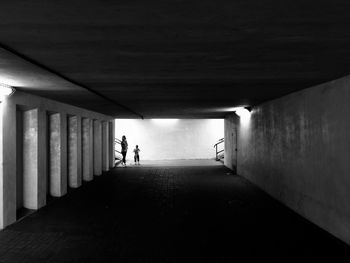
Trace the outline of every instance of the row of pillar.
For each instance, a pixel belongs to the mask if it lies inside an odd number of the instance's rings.
[[[68,187],[73,188],[77,188],[81,186],[83,181],[92,181],[94,176],[100,176],[103,171],[107,171],[114,166],[114,147],[112,141],[114,141],[114,121],[104,121],[59,113],[50,113],[44,114],[37,109],[22,111],[23,125],[23,150],[22,168],[23,180],[23,207],[30,209],[38,209],[46,204],[46,195],[57,197],[65,195]]]
[[[58,197],[65,195],[69,188],[77,188],[85,181],[91,181],[94,177],[100,175],[114,166],[114,121],[112,117],[80,108],[17,91],[14,95],[6,99],[0,103],[0,229],[14,223],[22,213],[22,208],[33,209],[38,209],[45,206],[49,196]]]

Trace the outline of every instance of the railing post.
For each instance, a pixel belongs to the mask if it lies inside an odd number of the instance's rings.
[[[220,159],[218,155],[222,152],[224,152],[222,151],[224,150],[218,151],[218,145],[224,142],[224,138],[220,139],[216,144],[214,144],[215,149],[216,161],[219,161]]]

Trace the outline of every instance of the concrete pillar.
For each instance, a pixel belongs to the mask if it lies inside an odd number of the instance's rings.
[[[3,106],[1,102],[0,105],[0,115],[1,113],[0,120],[0,224],[1,230],[4,226],[4,184],[4,179],[3,162],[4,164],[3,157],[4,159],[3,150],[3,141],[4,143],[3,136]]]
[[[102,170],[105,171],[109,171],[109,141],[108,136],[109,138],[109,132],[108,123],[107,121],[103,121],[102,124]]]
[[[65,195],[67,192],[67,123],[65,114],[58,113],[54,113],[49,115],[49,176],[49,192],[51,196],[58,197]]]
[[[225,117],[224,126],[224,165],[232,170],[235,175],[237,172],[237,152],[238,148],[237,141],[237,125],[239,122],[239,120],[234,113],[231,114]]]
[[[81,153],[82,153],[81,148],[81,118],[77,116],[69,116],[68,119],[68,183],[69,187],[76,188],[80,186],[82,182],[81,161],[82,158]]]
[[[98,176],[101,175],[102,175],[102,126],[100,121],[98,120],[94,120],[93,123],[94,146],[93,149],[94,147],[94,175]]]
[[[0,105],[0,227],[1,229],[16,221],[16,171],[17,167],[16,160],[16,105],[9,100],[4,100]]]
[[[30,209],[38,209],[46,204],[46,153],[46,116],[44,112],[38,109],[23,111],[23,207]]]
[[[17,211],[22,208],[23,208],[23,156],[23,117],[22,119],[23,114],[23,110],[20,109],[20,107],[16,107],[16,129],[15,127],[16,133],[16,207]]]
[[[94,172],[93,167],[93,129],[92,120],[87,118],[83,118],[82,121],[82,176],[84,181],[92,181]]]
[[[109,132],[109,167],[112,168],[115,166],[115,142],[114,144],[115,136],[115,121],[113,120],[108,122]]]
[[[38,167],[39,167],[38,172],[38,208],[46,205],[47,189],[46,191],[47,186],[48,160],[47,155],[48,145],[47,147],[48,139],[47,116],[47,112],[39,107],[38,114],[39,119],[38,128],[38,144],[39,142],[38,151],[39,160]]]

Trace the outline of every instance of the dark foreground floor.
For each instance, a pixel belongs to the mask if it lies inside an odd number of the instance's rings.
[[[0,233],[0,262],[136,262],[289,262],[293,261],[320,262],[349,262],[349,247],[282,206],[242,178],[231,174],[229,170],[221,166],[190,166],[152,166],[133,168],[119,168],[72,192],[68,195],[55,201],[46,207],[16,223]]]

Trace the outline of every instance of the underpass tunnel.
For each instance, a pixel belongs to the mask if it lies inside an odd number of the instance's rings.
[[[5,0],[1,2],[0,37],[0,262],[221,262],[270,260],[274,262],[305,259],[312,261],[340,261],[337,257],[350,255],[350,96],[349,1],[292,1],[264,0],[204,2],[154,1],[77,1],[73,3],[37,0],[30,4]],[[124,135],[128,144],[125,149]]]

